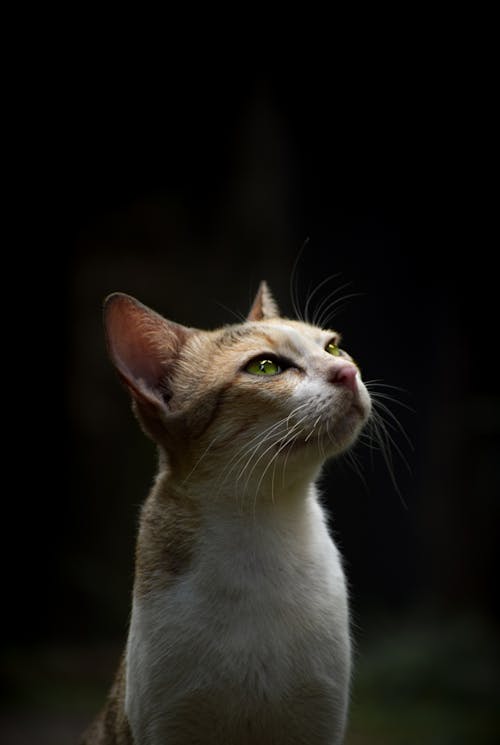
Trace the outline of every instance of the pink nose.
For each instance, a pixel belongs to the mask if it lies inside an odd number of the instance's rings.
[[[347,361],[339,361],[330,369],[328,377],[329,382],[333,383],[333,384],[346,387],[354,393],[357,391],[357,380],[356,382],[357,368],[353,364]]]

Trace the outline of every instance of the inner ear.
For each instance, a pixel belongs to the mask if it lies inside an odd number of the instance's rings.
[[[112,361],[121,377],[138,403],[144,402],[158,409],[166,411],[168,400],[170,396],[169,379],[173,364],[177,357],[191,330],[167,320],[132,297],[121,293],[114,293],[106,299],[104,307],[104,320],[108,350]]]
[[[265,281],[261,281],[255,298],[253,304],[247,317],[247,321],[259,321],[279,317],[280,313],[278,306],[274,299],[268,286]]]

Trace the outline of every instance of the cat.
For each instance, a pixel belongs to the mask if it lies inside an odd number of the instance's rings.
[[[343,741],[347,716],[351,660],[347,591],[340,555],[329,533],[315,483],[325,460],[346,450],[356,439],[370,416],[371,400],[356,363],[340,346],[339,333],[282,316],[268,286],[262,281],[246,321],[213,331],[199,331],[168,321],[130,296],[117,293],[106,299],[104,314],[108,349],[113,364],[132,397],[134,411],[144,431],[159,447],[159,470],[153,488],[142,509],[137,544],[133,603],[127,647],[105,708],[80,742],[85,745],[337,745]]]

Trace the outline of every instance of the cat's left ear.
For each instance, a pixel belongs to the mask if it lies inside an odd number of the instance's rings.
[[[247,321],[260,321],[278,317],[280,316],[280,312],[276,302],[275,301],[267,284],[265,281],[261,281],[260,285],[255,298],[253,304],[247,317]]]

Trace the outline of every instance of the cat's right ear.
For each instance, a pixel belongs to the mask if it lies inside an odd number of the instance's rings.
[[[168,412],[168,401],[170,397],[169,382],[169,374],[181,348],[192,331],[178,324],[168,321],[161,316],[132,297],[121,293],[114,293],[106,298],[104,305],[104,321],[107,345],[110,357],[119,374],[140,407],[157,416]]]
[[[281,316],[280,315],[280,311],[276,303],[266,282],[263,280],[260,284],[252,306],[247,317],[247,321],[260,321]]]

